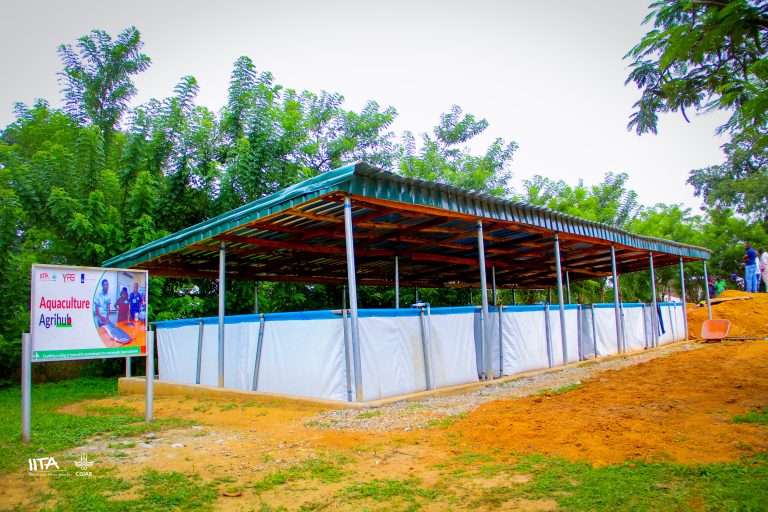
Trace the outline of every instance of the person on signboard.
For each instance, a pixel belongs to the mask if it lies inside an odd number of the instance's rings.
[[[129,319],[129,310],[130,308],[128,292],[126,287],[123,287],[120,296],[115,303],[115,309],[118,313],[117,321],[118,323],[128,321]]]
[[[111,302],[111,298],[109,294],[109,283],[107,279],[102,280],[102,290],[95,295],[94,300],[94,310],[97,316],[98,325],[100,327],[109,323],[109,313]]]
[[[136,320],[137,320],[142,306],[144,302],[144,297],[139,291],[139,285],[136,281],[133,285],[133,292],[129,295],[130,311],[130,318]]]

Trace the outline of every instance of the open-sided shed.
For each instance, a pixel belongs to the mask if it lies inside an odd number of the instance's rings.
[[[435,183],[406,178],[363,163],[355,163],[315,177],[234,210],[103,262],[105,266],[147,269],[154,276],[207,278],[220,280],[218,335],[218,386],[224,386],[225,330],[224,292],[226,279],[348,284],[350,304],[349,335],[351,340],[346,369],[347,393],[354,391],[358,401],[363,400],[357,285],[394,285],[398,298],[400,285],[423,287],[480,287],[482,300],[476,339],[471,351],[477,358],[477,372],[484,379],[503,373],[503,311],[499,309],[498,349],[492,344],[487,287],[514,288],[558,288],[560,341],[557,356],[565,363],[571,361],[566,310],[563,298],[563,275],[575,281],[612,275],[614,284],[621,273],[650,269],[653,284],[653,267],[679,264],[682,279],[684,262],[709,259],[709,250],[672,241],[636,235],[604,224],[584,220],[545,209]],[[627,350],[626,328],[620,305],[618,287],[613,286],[617,351]],[[645,326],[654,324],[657,305],[654,286],[649,322],[640,316],[644,332],[652,331],[651,347],[658,343],[658,332]],[[421,323],[426,388],[430,389],[429,335]],[[255,352],[255,370],[248,377],[256,390],[264,323],[263,314]],[[548,308],[546,312],[547,357],[551,367],[555,358]],[[203,321],[199,328],[197,378],[200,382]],[[498,355],[502,358],[496,367],[493,359]],[[452,346],[449,335],[444,347]],[[593,327],[597,313],[591,312]],[[582,358],[581,340],[577,348]]]

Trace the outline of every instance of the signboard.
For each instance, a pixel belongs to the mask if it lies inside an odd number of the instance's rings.
[[[146,356],[146,322],[148,279],[148,271],[48,265],[32,265],[32,282],[30,331],[32,335],[32,361],[41,361],[136,356]]]

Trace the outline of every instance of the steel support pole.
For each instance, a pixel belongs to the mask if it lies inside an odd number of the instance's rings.
[[[218,387],[224,387],[224,357],[225,335],[225,312],[226,280],[225,276],[226,260],[226,249],[224,244],[220,245],[219,274],[219,289],[218,312]]]
[[[657,348],[659,335],[658,334],[659,322],[656,290],[655,275],[653,260],[653,253],[649,251],[650,273],[651,281],[652,303],[652,346]]]
[[[126,373],[126,378],[130,378],[132,375],[131,361],[131,357],[125,357],[126,363],[125,367]]]
[[[598,357],[597,341],[597,337],[595,319],[595,308],[593,303],[591,310],[591,320],[592,334],[594,358]]]
[[[351,348],[350,335],[349,331],[351,330],[348,324],[347,309],[341,309],[344,344],[345,374],[346,380],[346,393],[348,402],[353,402],[352,368],[351,355],[350,356]]]
[[[681,290],[681,299],[683,315],[684,323],[685,341],[689,338],[688,330],[687,307],[686,294],[685,281],[685,277],[684,262],[682,256],[680,258],[680,268]]]
[[[481,345],[483,348],[483,355],[484,371],[486,380],[493,380],[493,373],[492,360],[487,331],[489,311],[488,306],[487,283],[484,248],[483,229],[482,220],[478,219],[477,224],[477,238],[480,273],[481,301],[482,306],[481,313]]]
[[[492,302],[495,307],[498,303],[497,295],[496,280],[495,266],[491,266],[492,272]]]
[[[349,301],[351,316],[351,331],[354,371],[356,401],[361,402],[364,396],[362,387],[361,368],[361,358],[359,340],[358,305],[358,299],[357,295],[354,253],[354,243],[352,217],[352,209],[350,197],[345,195],[344,202],[344,219],[346,252],[348,281]]]
[[[32,375],[32,342],[30,333],[22,333],[22,347],[21,388],[21,434],[22,442],[26,444],[30,444],[31,434],[31,397]]]
[[[708,277],[707,266],[706,261],[703,261],[704,277],[704,285],[705,295],[708,312],[708,317],[711,321],[712,317],[711,298],[710,298],[708,282]]]
[[[399,271],[399,257],[395,255],[395,309],[399,309],[400,301],[400,294]]]
[[[544,308],[545,320],[545,331],[547,347],[548,363],[549,368],[552,368],[554,366],[554,362],[553,347],[551,331],[550,312],[550,304],[546,303]]]
[[[425,376],[425,382],[426,390],[430,390],[433,389],[431,376],[429,356],[429,345],[427,337],[427,327],[425,324],[425,308],[421,306],[419,313],[419,317],[421,340],[423,355],[423,361]]]
[[[623,332],[621,326],[621,315],[619,285],[619,280],[616,262],[615,247],[611,244],[611,258],[612,274],[614,294],[614,306],[617,341],[617,347],[619,354],[625,351],[623,336],[622,337]]]
[[[252,391],[258,391],[258,382],[260,370],[262,350],[265,327],[265,317],[262,312],[259,316],[259,330],[258,334],[256,352],[252,385]]]
[[[254,314],[259,314],[259,286],[258,282],[255,282],[254,287]]]
[[[567,304],[571,305],[571,289],[570,285],[569,272],[566,270],[565,274],[566,278],[567,299]]]
[[[515,288],[514,290],[513,288],[512,293],[513,305],[517,305],[516,292]]]
[[[568,364],[567,333],[567,327],[565,321],[564,297],[562,273],[560,249],[559,238],[557,233],[554,234],[554,247],[557,278],[557,288],[558,298],[562,348],[563,360],[564,365]]]
[[[146,395],[145,412],[145,421],[150,424],[153,420],[153,401],[154,397],[153,390],[155,371],[154,359],[155,347],[155,339],[154,341],[155,332],[150,330],[146,332],[147,352],[145,386]]]
[[[203,353],[204,322],[202,317],[199,321],[197,348],[196,376],[196,384],[200,384],[201,378],[201,372]]]

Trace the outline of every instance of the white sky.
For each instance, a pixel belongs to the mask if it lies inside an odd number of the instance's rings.
[[[698,211],[700,201],[685,182],[690,170],[722,162],[723,157],[713,130],[726,119],[723,114],[693,117],[688,125],[679,114],[662,117],[658,136],[638,136],[625,130],[633,104],[640,95],[633,85],[623,86],[628,72],[623,56],[649,28],[640,26],[650,0],[539,1],[535,0],[411,1],[366,2],[362,0],[238,1],[134,1],[4,1],[0,17],[0,128],[11,122],[13,102],[31,103],[40,96],[59,106],[60,93],[55,73],[62,68],[56,49],[60,43],[72,43],[93,29],[102,29],[113,35],[131,24],[139,29],[153,65],[135,80],[140,93],[135,103],[170,95],[176,82],[184,75],[195,75],[201,87],[197,102],[217,111],[225,104],[232,63],[241,55],[249,55],[260,71],[271,71],[279,84],[299,90],[339,92],[345,96],[347,109],[358,110],[369,98],[399,110],[395,131],[428,132],[453,103],[490,122],[482,147],[497,137],[520,144],[511,167],[516,182],[539,174],[574,185],[580,177],[588,184],[599,183],[607,171],[627,172],[642,204],[682,203]]]

